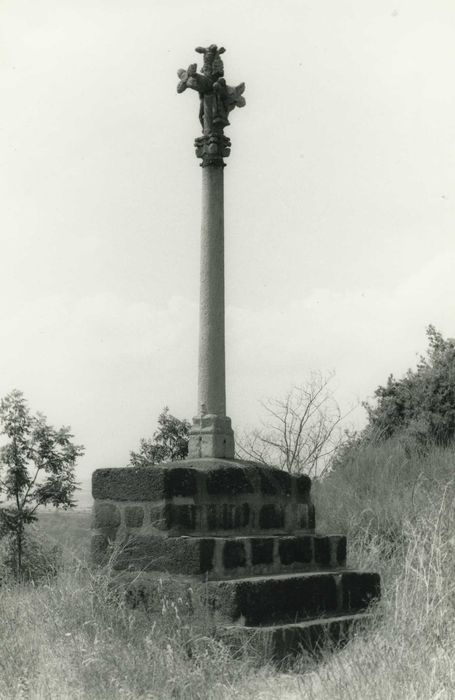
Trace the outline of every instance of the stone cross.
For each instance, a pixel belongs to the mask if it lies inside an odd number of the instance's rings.
[[[202,159],[202,203],[199,338],[198,407],[198,414],[193,420],[189,442],[189,458],[205,457],[234,459],[234,436],[230,419],[226,414],[225,363],[224,255],[224,190],[223,171],[225,164],[223,159],[230,154],[230,139],[224,135],[224,128],[229,125],[228,114],[236,107],[242,107],[246,104],[243,95],[245,87],[244,82],[233,88],[226,84],[221,56],[226,50],[211,44],[208,48],[198,47],[195,51],[203,55],[203,65],[199,74],[195,63],[190,65],[187,70],[179,69],[178,74],[180,80],[176,91],[181,94],[188,88],[198,92],[200,101],[199,118],[203,134],[195,140],[196,156]]]
[[[95,501],[91,550],[93,563],[104,566],[109,562],[114,586],[119,580],[130,604],[155,601],[157,575],[178,594],[191,588],[202,595],[213,626],[221,627],[220,636],[235,650],[245,647],[249,639],[260,640],[270,660],[289,659],[290,655],[301,655],[302,647],[313,653],[330,639],[337,644],[346,640],[350,628],[366,622],[368,601],[381,595],[379,574],[346,570],[346,536],[315,534],[315,509],[311,499],[311,479],[305,474],[291,474],[275,467],[234,459],[234,438],[225,403],[223,197],[223,160],[229,153],[230,143],[223,131],[233,106],[243,106],[243,84],[234,89],[225,84],[221,57],[224,50],[213,45],[198,51],[205,56],[200,74],[195,65],[179,72],[179,93],[189,87],[199,93],[202,136],[196,139],[196,154],[202,161],[202,226],[199,377],[199,414],[194,420],[190,436],[189,459],[151,466],[99,469],[93,473],[92,492]]]

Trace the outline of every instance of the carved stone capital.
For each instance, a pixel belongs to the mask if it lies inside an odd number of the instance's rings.
[[[224,167],[223,158],[230,156],[231,143],[230,139],[222,133],[213,132],[196,138],[195,141],[196,156],[202,159],[201,167],[214,166]]]
[[[223,157],[227,157],[230,152],[230,141],[223,133],[223,129],[229,125],[228,115],[236,107],[242,107],[246,104],[243,95],[246,86],[243,82],[234,87],[228,85],[224,78],[224,66],[220,56],[225,52],[224,48],[213,44],[206,48],[202,47],[195,48],[197,52],[203,55],[203,64],[201,72],[197,73],[197,64],[191,64],[186,70],[178,69],[179,82],[177,88],[177,93],[182,93],[188,89],[198,92],[199,96],[199,118],[202,128],[203,136],[197,138],[195,144],[197,157],[202,158],[202,167],[223,165]]]

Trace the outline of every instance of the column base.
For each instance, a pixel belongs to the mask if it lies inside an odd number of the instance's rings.
[[[188,458],[204,458],[208,457],[230,459],[234,459],[235,452],[234,437],[230,418],[213,414],[208,414],[201,416],[193,417],[193,424],[189,434],[189,445]]]

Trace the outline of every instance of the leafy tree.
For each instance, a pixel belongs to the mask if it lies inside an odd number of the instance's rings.
[[[188,445],[190,424],[186,419],[181,420],[169,413],[168,407],[165,407],[158,418],[158,428],[154,433],[152,439],[141,439],[139,451],[130,453],[130,466],[149,466],[169,461],[184,460],[188,453]]]
[[[414,438],[420,446],[432,443],[447,445],[455,437],[455,339],[443,339],[440,332],[430,325],[426,332],[429,343],[426,355],[420,357],[416,370],[409,369],[403,378],[397,379],[390,375],[385,386],[380,386],[375,390],[376,403],[372,405],[367,403],[363,404],[368,412],[368,424],[362,435],[363,439],[381,440],[389,438],[399,433]]]
[[[7,441],[0,449],[0,488],[6,497],[6,504],[0,508],[0,534],[11,537],[14,544],[15,560],[15,574],[18,579],[22,579],[25,526],[37,519],[36,510],[40,505],[67,508],[74,507],[75,503],[72,497],[77,486],[74,471],[77,458],[83,454],[84,450],[83,446],[73,444],[69,426],[56,429],[48,424],[45,416],[40,413],[32,415],[22,392],[14,390],[0,401],[0,416],[1,434],[6,435]]]
[[[293,388],[282,399],[269,399],[262,404],[266,415],[261,427],[245,434],[237,441],[239,456],[246,457],[263,464],[273,465],[292,473],[306,473],[312,476],[320,476],[328,466],[330,457],[344,439],[340,424],[344,417],[330,387],[331,375],[325,377],[320,373],[313,373],[305,384]]]

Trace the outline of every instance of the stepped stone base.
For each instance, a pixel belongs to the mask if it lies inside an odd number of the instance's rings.
[[[278,661],[298,655],[304,650],[313,654],[328,644],[340,645],[348,641],[357,628],[369,621],[371,615],[367,612],[348,615],[340,615],[307,620],[302,622],[258,627],[246,626],[225,626],[220,635],[234,650],[241,649],[247,639],[264,650],[268,657]]]
[[[258,634],[264,639],[270,638],[275,651],[300,644],[307,647],[325,630],[333,639],[345,633],[353,621],[362,619],[369,603],[380,595],[380,583],[378,574],[346,570],[346,537],[339,535],[322,536],[315,534],[315,513],[310,494],[311,482],[307,476],[292,476],[280,470],[248,462],[208,458],[192,459],[150,467],[96,470],[93,475],[92,490],[94,498],[92,552],[93,561],[101,565],[109,559],[130,588],[132,600],[147,597],[147,588],[155,584],[157,572],[166,572],[186,581],[207,581],[205,589],[215,620],[226,630],[242,629],[244,634]]]
[[[314,571],[303,573],[253,577],[211,583],[209,589],[212,596],[212,605],[222,616],[239,624],[250,626],[264,626],[302,621],[323,616],[364,612],[371,600],[379,596],[379,575],[353,571],[331,572]]]
[[[346,563],[346,538],[342,536],[317,536],[313,534],[295,536],[209,537],[159,537],[148,534],[128,534],[117,553],[113,565],[115,570],[163,571],[194,576],[204,579],[219,579],[300,571],[309,571],[315,568],[327,568],[344,567]],[[109,554],[109,542],[103,534],[92,538],[92,555],[96,562],[102,564]]]

